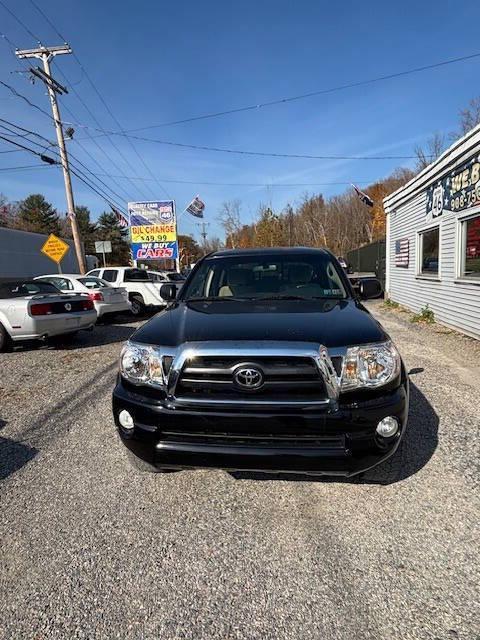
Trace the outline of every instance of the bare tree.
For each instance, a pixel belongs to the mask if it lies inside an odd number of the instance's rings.
[[[415,147],[414,151],[417,157],[416,168],[418,172],[425,168],[439,157],[444,150],[446,145],[445,136],[437,131],[427,141],[426,148],[419,145]]]
[[[214,238],[207,239],[204,244],[203,249],[204,253],[210,253],[222,249],[224,245],[223,244],[219,237],[212,237]]]
[[[460,111],[460,131],[458,134],[454,134],[456,138],[460,137],[466,134],[477,125],[480,124],[480,96],[473,99],[469,102],[468,107]]]
[[[224,228],[227,240],[231,244],[232,248],[235,248],[236,240],[236,236],[241,228],[241,221],[240,217],[241,207],[241,202],[238,198],[233,200],[223,202],[217,218],[220,223]]]

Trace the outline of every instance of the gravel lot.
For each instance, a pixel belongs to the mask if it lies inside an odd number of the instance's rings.
[[[24,348],[0,357],[0,639],[84,638],[161,639],[305,639],[474,640],[480,638],[478,543],[480,539],[479,432],[480,344],[437,327],[412,326],[402,313],[383,310],[377,302],[370,306],[398,344],[408,368],[423,369],[412,377],[411,419],[401,465],[369,476],[361,483],[204,471],[159,475],[134,475],[116,438],[110,415],[110,399],[121,345],[134,328],[134,323],[99,326],[93,334],[83,334],[70,346]]]

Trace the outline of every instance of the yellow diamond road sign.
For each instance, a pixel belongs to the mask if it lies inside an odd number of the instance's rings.
[[[53,234],[50,234],[43,246],[41,250],[45,255],[58,264],[60,263],[63,258],[70,248],[68,244],[64,241]]]

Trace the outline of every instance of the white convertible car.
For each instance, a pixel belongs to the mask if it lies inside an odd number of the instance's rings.
[[[99,278],[87,275],[71,274],[53,274],[35,277],[35,281],[40,281],[49,282],[64,293],[83,293],[89,297],[93,302],[99,318],[108,316],[113,317],[115,314],[129,312],[131,311],[131,304],[128,298],[127,290],[123,287],[114,287],[108,282]]]
[[[0,351],[4,350],[14,341],[41,339],[60,335],[73,334],[82,329],[88,329],[94,326],[97,316],[93,301],[85,295],[73,293],[69,294],[64,294],[51,284],[47,282],[17,279],[0,279]]]

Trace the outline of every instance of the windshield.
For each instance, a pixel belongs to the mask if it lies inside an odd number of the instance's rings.
[[[78,281],[86,287],[90,289],[103,288],[110,287],[109,283],[99,278],[93,277],[89,276],[91,277],[79,278],[78,277]]]
[[[28,296],[36,294],[49,293],[57,294],[62,293],[52,283],[37,280],[35,281],[13,281],[0,283],[0,299],[4,299]]]
[[[239,256],[212,258],[204,261],[190,282],[182,296],[183,299],[207,298],[212,299],[304,299],[327,298],[346,298],[346,292],[342,279],[327,253],[261,256]]]
[[[150,277],[146,270],[140,269],[129,269],[125,271],[124,278],[124,282],[132,282],[137,281],[150,282]]]
[[[185,280],[184,276],[176,272],[171,272],[166,274],[169,281],[181,281]]]

